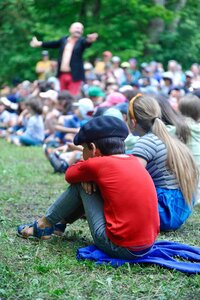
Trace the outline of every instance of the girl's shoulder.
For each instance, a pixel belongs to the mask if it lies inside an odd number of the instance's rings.
[[[139,139],[136,143],[147,142],[151,144],[157,145],[158,144],[163,144],[163,143],[154,133],[150,132],[147,133],[141,137]]]

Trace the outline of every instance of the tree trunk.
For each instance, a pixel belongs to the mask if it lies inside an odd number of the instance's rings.
[[[174,12],[176,15],[177,13],[177,15],[172,22],[169,27],[169,31],[174,32],[176,29],[178,25],[180,20],[180,16],[179,11],[184,8],[187,3],[187,0],[179,0],[177,4],[176,5]]]

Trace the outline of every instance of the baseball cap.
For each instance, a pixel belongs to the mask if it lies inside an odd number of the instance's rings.
[[[119,63],[121,61],[120,57],[116,56],[113,56],[111,60],[113,63]]]
[[[75,137],[74,140],[74,144],[76,145],[80,145],[84,143],[92,142],[99,139],[110,137],[119,137],[125,140],[129,133],[126,125],[123,121],[118,118],[111,116],[99,116],[89,121],[81,127],[78,133]]]
[[[55,102],[57,102],[58,96],[58,92],[54,90],[49,90],[45,92],[42,92],[38,95],[42,98],[49,99]]]
[[[162,78],[165,79],[170,79],[172,81],[173,80],[171,72],[165,72],[162,74]]]
[[[120,110],[119,110],[114,107],[109,107],[111,108],[106,109],[103,114],[105,116],[112,116],[118,118],[123,121],[123,116]]]
[[[194,77],[194,75],[192,71],[188,70],[185,72],[185,76],[192,78]]]
[[[85,64],[84,62],[84,69],[85,71],[90,70],[94,69],[93,68],[93,66],[90,62],[86,62]]]
[[[121,68],[130,68],[130,63],[128,62],[125,62],[121,63]]]
[[[124,93],[128,91],[132,91],[133,89],[134,88],[130,85],[125,85],[121,87],[120,86],[119,91],[120,93]]]
[[[78,101],[79,102],[75,102],[74,101],[73,106],[78,107],[83,118],[86,119],[90,118],[94,110],[94,105],[92,101],[90,100],[92,99],[87,98],[83,98]]]
[[[103,107],[106,106],[110,107],[108,106],[113,106],[117,104],[122,103],[126,101],[126,97],[121,93],[117,92],[113,92],[111,93],[107,96],[106,101],[105,101],[99,106]]]
[[[50,53],[46,50],[43,50],[42,53],[43,56],[48,56],[49,54]]]
[[[89,86],[88,92],[88,96],[91,97],[98,97],[102,96],[103,97],[105,95],[101,88],[96,86],[91,86],[90,88]]]

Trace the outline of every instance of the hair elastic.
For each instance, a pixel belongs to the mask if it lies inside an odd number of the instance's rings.
[[[156,119],[160,119],[158,116],[154,118],[151,120],[152,125],[153,125]]]
[[[128,108],[129,114],[132,120],[133,119],[135,122],[136,120],[136,118],[135,117],[133,105],[136,99],[144,95],[140,94],[142,93],[138,93],[137,95],[130,100],[129,105],[129,110]]]

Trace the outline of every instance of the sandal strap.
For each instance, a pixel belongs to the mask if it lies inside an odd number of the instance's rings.
[[[43,236],[48,236],[52,235],[53,231],[54,231],[54,227],[46,228],[40,228],[38,227],[38,223],[36,220],[33,224],[33,236],[40,238]]]
[[[54,230],[57,231],[61,231],[63,234],[66,228],[66,224],[58,223],[54,225]]]

